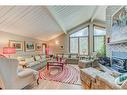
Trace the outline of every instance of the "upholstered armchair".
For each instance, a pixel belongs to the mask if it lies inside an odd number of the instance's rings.
[[[23,69],[21,70],[17,70],[18,66],[18,62],[19,63],[17,59],[10,59],[4,58],[0,58],[0,77],[2,81],[3,87],[0,88],[5,89],[19,89],[23,88],[35,80],[36,80],[35,76],[37,73],[38,72],[34,70],[29,68]]]
[[[78,54],[69,54],[67,59],[66,60],[67,64],[78,64],[79,61]]]

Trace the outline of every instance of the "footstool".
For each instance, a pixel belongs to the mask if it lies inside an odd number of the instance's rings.
[[[91,60],[79,60],[78,66],[81,68],[85,68],[92,67],[92,63],[95,61]]]

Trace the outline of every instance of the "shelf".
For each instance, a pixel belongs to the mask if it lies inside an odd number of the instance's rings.
[[[108,43],[107,44],[107,45],[120,44],[127,43],[127,40],[119,40],[121,41],[116,41]]]

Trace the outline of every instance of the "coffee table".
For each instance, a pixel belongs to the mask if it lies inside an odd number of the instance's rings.
[[[49,67],[52,66],[58,66],[62,68],[63,71],[63,69],[64,62],[63,61],[59,62],[61,61],[52,60],[48,60],[47,63],[47,70],[49,70]]]

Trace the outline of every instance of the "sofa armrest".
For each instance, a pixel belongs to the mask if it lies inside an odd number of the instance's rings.
[[[125,80],[123,84],[121,86],[122,89],[127,89],[127,80]]]
[[[104,76],[108,76],[106,77],[100,76],[96,76],[96,82],[98,89],[120,89],[121,87],[114,82],[116,81],[112,81],[115,79],[107,75]]]
[[[22,70],[24,71],[18,72],[18,76],[22,78],[25,77],[29,76],[33,74],[35,73],[33,72],[37,72],[35,70],[28,68],[26,69]]]

